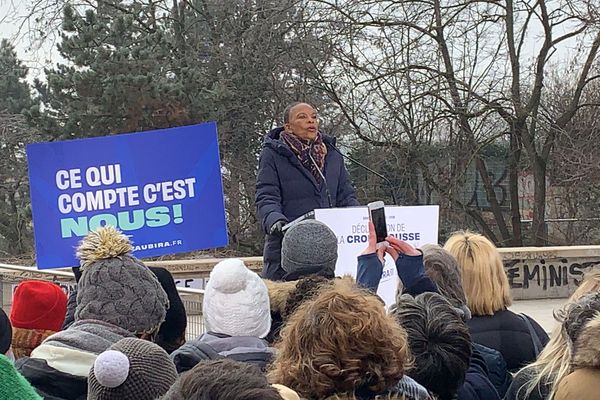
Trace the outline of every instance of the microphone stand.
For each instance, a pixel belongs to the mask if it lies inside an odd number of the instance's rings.
[[[397,199],[396,199],[394,187],[391,181],[387,177],[380,173],[367,166],[355,159],[343,153],[335,146],[331,146],[335,151],[339,153],[342,157],[359,166],[378,177],[382,179],[388,185],[393,202],[393,205],[398,205]]]

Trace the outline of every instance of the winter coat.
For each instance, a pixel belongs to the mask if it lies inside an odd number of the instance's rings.
[[[21,374],[17,372],[11,360],[4,355],[0,353],[0,399],[7,400],[42,400],[31,385]]]
[[[284,323],[284,318],[283,316],[288,297],[296,288],[297,281],[273,281],[265,279],[264,281],[268,289],[271,312],[271,330],[265,339],[270,343],[274,343],[280,338],[280,331]]]
[[[512,382],[505,395],[503,400],[546,400],[550,394],[551,386],[551,382],[546,383],[543,381],[538,384],[528,396],[526,396],[526,386],[534,377],[533,370],[530,368],[526,368],[518,371],[515,375]]]
[[[457,394],[457,400],[500,400],[500,396],[488,378],[488,370],[484,359],[477,349],[473,347],[468,370],[466,371],[464,383],[459,388]]]
[[[600,316],[597,316],[586,324],[575,343],[573,357],[571,364],[574,371],[562,379],[558,384],[554,400],[596,400],[600,398]]]
[[[17,369],[45,399],[54,400],[78,400],[87,398],[87,380],[89,372],[97,356],[118,341],[126,337],[133,337],[130,333],[121,328],[101,321],[91,320],[81,320],[71,325],[68,329],[49,336],[42,344],[32,351],[31,356],[19,359],[15,364]]]
[[[173,352],[171,357],[177,369],[180,374],[191,369],[201,361],[228,358],[238,361],[253,364],[265,371],[275,352],[274,348],[269,347],[265,340],[253,337],[234,337],[222,334],[206,333],[197,339],[188,342]]]
[[[326,179],[324,183],[318,183],[314,176],[303,166],[290,148],[279,137],[284,128],[275,128],[265,137],[259,163],[259,167],[256,184],[256,203],[262,227],[267,236],[265,241],[263,278],[279,280],[283,277],[283,271],[280,266],[281,237],[268,234],[275,223],[281,220],[289,222],[314,209],[321,208],[355,206],[359,205],[341,154],[335,148],[335,138],[323,134],[323,141],[327,148],[323,173]]]
[[[414,297],[421,293],[430,292],[438,293],[438,289],[431,279],[426,275],[423,262],[423,254],[416,256],[412,256],[400,255],[396,261],[396,268],[403,286],[403,294],[408,294]],[[360,255],[357,260],[358,261],[357,272],[357,284],[376,293],[383,271],[383,265],[380,261],[375,253]]]
[[[512,375],[508,372],[505,361],[500,352],[482,345],[475,343],[473,343],[474,352],[476,352],[484,359],[487,369],[487,375],[490,381],[495,388],[501,398],[505,395],[512,381]]]
[[[468,324],[472,338],[474,342],[499,351],[503,356],[509,371],[513,372],[530,363],[536,359],[537,355],[535,351],[534,343],[528,326],[521,316],[509,310],[501,310],[490,316],[473,316]],[[546,345],[549,339],[548,335],[539,324],[529,317],[525,316],[530,322],[540,342],[542,347]]]

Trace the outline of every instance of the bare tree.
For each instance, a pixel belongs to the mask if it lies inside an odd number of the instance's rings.
[[[344,1],[314,0],[316,11],[312,22],[317,28],[334,32],[333,37],[326,38],[338,63],[322,73],[328,89],[354,127],[356,136],[374,145],[392,147],[416,147],[431,140],[446,144],[452,163],[449,183],[430,175],[427,182],[443,191],[455,190],[468,162],[474,163],[484,187],[487,199],[499,233],[498,238],[481,215],[455,196],[450,196],[453,205],[472,217],[487,234],[498,243],[520,244],[522,239],[518,198],[518,173],[524,164],[529,164],[535,180],[535,200],[531,235],[535,244],[543,244],[547,238],[544,228],[547,164],[551,156],[557,133],[563,131],[579,107],[581,94],[586,85],[595,78],[591,72],[600,44],[597,11],[592,1],[543,0],[465,1],[421,0],[417,1]],[[558,116],[542,112],[545,90],[545,77],[553,63],[570,62],[576,75],[567,107]],[[508,148],[510,207],[510,219],[506,221],[481,150],[488,144],[504,142]],[[570,44],[578,47],[578,55],[565,54]]]

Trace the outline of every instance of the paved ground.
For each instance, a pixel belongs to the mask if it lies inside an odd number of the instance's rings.
[[[547,299],[545,300],[526,300],[514,301],[513,306],[509,308],[514,312],[524,313],[536,320],[548,333],[553,329],[555,322],[553,315],[553,311],[564,305],[567,299]]]

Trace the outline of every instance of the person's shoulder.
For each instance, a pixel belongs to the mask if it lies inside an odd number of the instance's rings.
[[[336,146],[337,142],[337,138],[334,136],[321,132],[322,137],[323,141],[326,145],[335,146]]]
[[[287,156],[291,155],[291,151],[286,143],[281,140],[280,135],[283,130],[283,127],[279,127],[271,130],[264,136],[262,145],[261,154],[263,156],[279,154]]]
[[[272,129],[263,136],[263,147],[268,146],[272,146],[276,145],[281,144],[283,143],[280,136],[284,129],[283,127],[278,127]]]
[[[557,390],[555,397],[556,400],[576,399],[580,400],[597,399],[597,393],[600,389],[600,370],[594,369],[578,369],[564,378],[558,383]]]
[[[327,155],[328,160],[336,159],[336,160],[344,160],[337,145],[337,138],[333,136],[325,134],[322,134],[323,142],[326,146],[328,150]]]

